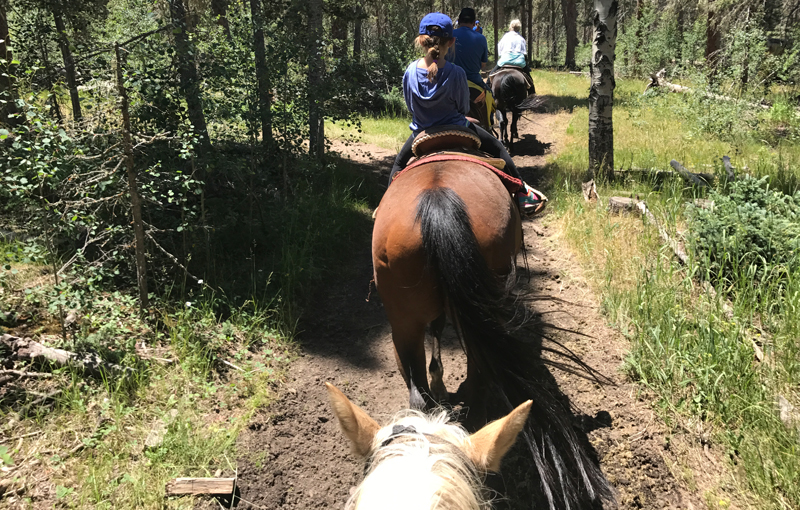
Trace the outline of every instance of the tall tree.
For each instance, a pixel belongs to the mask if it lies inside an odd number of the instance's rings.
[[[592,175],[599,172],[609,178],[613,177],[614,160],[613,147],[613,122],[612,117],[613,95],[615,87],[614,66],[617,25],[616,20],[618,8],[618,0],[594,0],[594,10],[593,19],[594,33],[591,63],[591,86],[589,96],[589,170]]]
[[[550,55],[549,59],[552,65],[555,63],[557,52],[557,43],[556,18],[556,12],[554,0],[549,0],[549,4],[548,8],[550,15],[549,29],[548,31],[550,39]]]
[[[308,89],[309,111],[309,147],[310,153],[320,159],[324,157],[324,121],[322,108],[323,104],[322,95],[322,85],[324,69],[322,50],[323,34],[323,0],[307,0],[308,29],[307,33],[308,49]]]
[[[713,74],[718,56],[721,46],[721,33],[719,25],[719,17],[716,9],[715,0],[708,0],[707,5],[706,47],[705,52],[706,63],[710,66]]]
[[[186,9],[183,0],[169,0],[171,20],[175,28],[173,31],[178,62],[179,78],[181,88],[187,103],[187,112],[195,134],[200,138],[199,147],[201,154],[211,147],[203,107],[199,74],[195,62],[195,48],[189,37],[189,29]]]
[[[0,0],[0,125],[18,125],[19,119],[15,114],[17,113],[16,102],[16,94],[14,80],[15,72],[12,52],[9,46],[10,34],[7,18],[7,10],[8,4],[7,0]]]
[[[533,39],[533,19],[534,15],[533,10],[533,0],[522,0],[526,4],[528,16],[527,17],[526,37],[527,45],[527,61],[530,65],[532,53]]]
[[[255,57],[255,64],[258,87],[258,107],[261,124],[262,136],[262,141],[265,151],[269,154],[273,140],[271,123],[271,111],[272,105],[270,87],[270,78],[266,62],[266,55],[264,33],[264,19],[261,0],[250,0],[250,7],[253,26],[253,45]]]
[[[575,0],[561,0],[562,14],[566,35],[566,46],[565,67],[572,71],[576,68],[575,53],[575,49],[578,43],[577,34],[577,8]]]
[[[362,34],[362,26],[364,15],[363,8],[359,5],[354,8],[355,10],[353,36],[353,58],[354,62],[359,62],[361,57],[361,47],[363,35]]]
[[[64,63],[67,82],[70,95],[73,113],[73,117],[75,121],[81,120],[82,114],[77,85],[76,69],[68,38],[64,21],[64,7],[60,0],[52,3],[52,11],[57,32],[58,32],[58,42],[62,55]]]
[[[227,13],[228,9],[229,0],[211,0],[210,5],[212,13],[217,19],[219,26],[222,27],[229,41],[233,40]]]

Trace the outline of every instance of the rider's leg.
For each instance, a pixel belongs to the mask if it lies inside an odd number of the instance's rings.
[[[523,184],[523,188],[518,191],[515,195],[520,208],[527,213],[534,213],[539,212],[544,209],[547,198],[541,193],[527,185],[522,178],[520,173],[506,149],[499,140],[478,126],[471,123],[468,126],[478,135],[481,142],[481,150],[493,156],[501,158],[506,164],[504,170],[506,173],[521,180]]]
[[[389,178],[389,186],[391,184],[395,174],[400,171],[403,170],[413,155],[412,147],[415,136],[412,134],[407,140],[399,152],[392,167]]]
[[[501,142],[495,137],[479,126],[470,123],[469,127],[478,135],[481,143],[481,150],[495,157],[502,159],[505,163],[505,167],[504,171],[508,174],[521,180],[523,180],[513,160]]]

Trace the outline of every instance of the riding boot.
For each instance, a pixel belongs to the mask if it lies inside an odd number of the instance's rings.
[[[523,68],[523,73],[528,84],[528,95],[535,94],[535,88],[533,80],[531,74],[531,69],[527,62]]]

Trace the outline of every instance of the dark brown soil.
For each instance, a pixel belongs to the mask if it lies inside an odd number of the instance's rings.
[[[353,257],[348,276],[334,286],[321,288],[315,304],[307,310],[300,335],[302,354],[292,365],[278,399],[258,416],[239,440],[239,508],[291,509],[342,508],[352,487],[358,483],[362,465],[351,453],[330,411],[323,382],[332,382],[379,421],[385,422],[408,403],[408,393],[395,365],[388,323],[376,292],[370,296],[371,260],[368,242]],[[592,367],[612,380],[616,385],[601,385],[580,377],[551,369],[554,378],[575,409],[575,423],[594,448],[602,469],[616,490],[620,509],[704,508],[697,478],[686,474],[684,453],[675,453],[675,441],[651,410],[649,404],[637,398],[638,389],[621,371],[627,343],[619,333],[608,327],[599,310],[597,298],[582,279],[580,267],[572,260],[545,217],[525,222],[525,239],[528,250],[529,288],[538,298],[529,305],[541,321],[566,331],[550,328],[547,333],[566,345]],[[557,139],[566,127],[567,115],[541,114],[519,126],[524,139],[517,144],[515,158],[530,184],[547,186],[543,173],[545,153],[557,149]],[[527,479],[531,467],[523,452],[512,451],[504,464],[502,476],[492,481],[505,495],[496,505],[505,508],[532,508],[536,484]],[[346,147],[343,151],[371,172],[379,172],[384,184],[394,153],[374,146]],[[466,362],[449,327],[442,355],[448,389],[454,391],[463,376]]]

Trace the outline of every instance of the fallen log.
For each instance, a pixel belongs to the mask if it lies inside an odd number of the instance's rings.
[[[660,236],[666,245],[670,247],[675,255],[683,265],[687,265],[689,260],[688,256],[683,246],[679,241],[672,239],[666,230],[661,226],[652,213],[647,207],[644,201],[621,197],[610,197],[609,202],[609,208],[612,213],[619,213],[627,211],[631,211],[644,217],[657,227]]]
[[[694,173],[689,171],[673,158],[669,163],[684,180],[700,187],[708,187],[714,184],[714,175],[703,173]]]
[[[668,82],[664,78],[666,71],[663,67],[661,70],[650,75],[650,81],[647,85],[643,94],[647,92],[651,88],[662,87],[667,89],[672,92],[681,93],[693,92],[692,88]],[[724,101],[741,103],[755,108],[766,109],[770,109],[772,105],[761,103],[755,103],[744,100],[705,91],[698,92],[706,97],[717,100]]]
[[[100,377],[106,374],[122,373],[126,375],[132,373],[133,369],[106,362],[95,353],[75,353],[65,350],[46,346],[29,338],[21,338],[8,334],[0,336],[0,345],[4,346],[11,351],[11,357],[14,359],[30,361],[46,361],[59,366],[72,366],[92,376]]]
[[[187,495],[230,495],[234,493],[236,481],[236,478],[176,478],[167,483],[166,488],[166,496]]]

